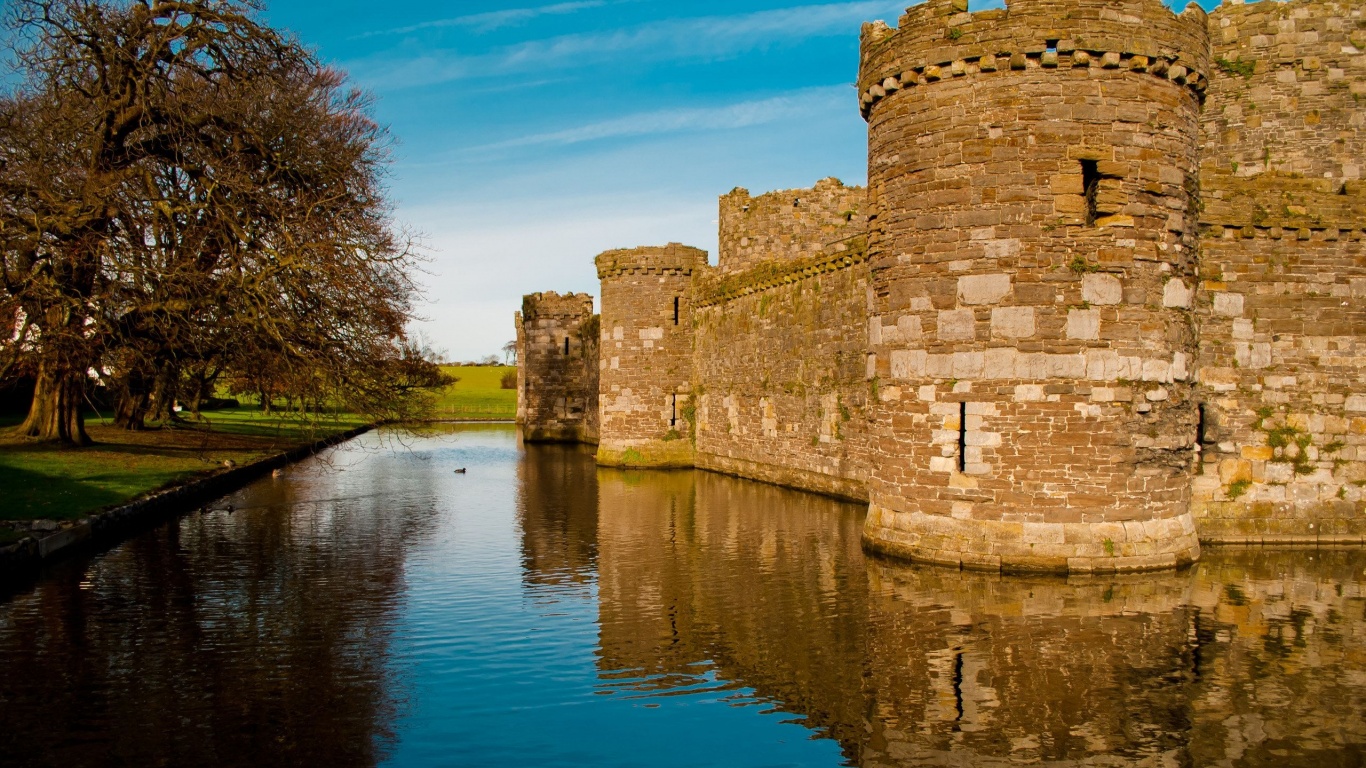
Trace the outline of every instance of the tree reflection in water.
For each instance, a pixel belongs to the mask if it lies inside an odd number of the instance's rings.
[[[1366,759],[1366,552],[1211,550],[1197,567],[1178,573],[1064,579],[1004,577],[869,559],[860,548],[863,507],[710,473],[599,470],[585,449],[530,445],[519,455],[511,429],[459,427],[457,436],[415,439],[411,451],[341,450],[334,463],[263,481],[230,499],[238,511],[188,516],[98,555],[54,568],[31,590],[0,604],[0,760],[33,765],[370,765],[390,759],[397,764],[679,765],[828,764],[840,758],[854,765],[1361,765]]]
[[[0,762],[20,756],[25,765],[77,766],[98,765],[256,766],[291,765],[367,766],[375,764],[395,739],[392,729],[403,688],[388,661],[393,616],[402,590],[404,551],[430,528],[431,509],[423,503],[427,467],[388,477],[346,470],[367,456],[364,451],[340,451],[331,466],[321,463],[248,488],[206,514],[193,514],[144,534],[101,556],[66,562],[48,572],[32,591],[0,604]]]

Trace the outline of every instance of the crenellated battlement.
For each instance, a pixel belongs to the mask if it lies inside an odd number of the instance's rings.
[[[645,246],[627,249],[608,250],[595,258],[599,280],[631,273],[674,274],[688,276],[707,266],[707,251],[676,243],[671,243],[665,246]]]
[[[594,300],[592,295],[585,293],[573,293],[561,294],[552,291],[529,294],[523,297],[522,317],[525,322],[533,322],[539,319],[556,318],[576,318],[592,314]]]
[[[1007,9],[967,12],[967,0],[930,0],[906,10],[896,30],[879,21],[863,26],[859,84],[860,108],[866,118],[874,105],[893,92],[955,78],[1025,70],[1090,68],[1144,73],[1185,86],[1201,99],[1208,87],[1209,58],[1207,15],[1193,3],[1181,15],[1174,14],[1157,0],[1062,2],[1058,0],[1008,3]]]

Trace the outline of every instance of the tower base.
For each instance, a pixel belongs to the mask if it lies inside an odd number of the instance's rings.
[[[872,503],[864,527],[863,542],[865,549],[894,557],[976,570],[1017,572],[1088,573],[1162,570],[1182,567],[1199,560],[1200,548],[1192,516],[1187,512],[1171,518],[1144,521],[1097,523],[1028,523],[958,519],[919,512],[898,512]]]

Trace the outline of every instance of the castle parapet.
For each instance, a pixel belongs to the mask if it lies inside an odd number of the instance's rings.
[[[595,258],[599,280],[605,280],[632,274],[646,274],[673,275],[687,277],[707,266],[707,255],[706,251],[676,243],[663,246],[643,246],[635,248],[608,250]]]
[[[1209,85],[1209,55],[1206,13],[1193,3],[1180,15],[1174,14],[1158,0],[1124,0],[1120,2],[1034,2],[1022,0],[1007,3],[1007,9],[969,12],[967,0],[931,0],[908,9],[895,30],[880,21],[863,25],[859,84],[860,106],[864,116],[889,93],[961,77],[1035,69],[1068,70],[1078,68],[1124,69],[1175,82],[1202,96]]]
[[[718,267],[723,274],[744,271],[764,262],[808,258],[826,251],[846,250],[850,241],[867,233],[867,191],[861,187],[847,187],[836,178],[820,180],[813,188],[784,190],[753,196],[745,189],[739,187],[719,199],[719,248]]]

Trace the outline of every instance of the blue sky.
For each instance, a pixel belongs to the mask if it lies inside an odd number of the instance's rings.
[[[829,175],[857,185],[865,181],[866,135],[855,101],[858,30],[864,20],[896,20],[907,0],[803,3],[792,0],[548,0],[489,0],[377,2],[373,0],[274,0],[266,15],[271,24],[289,29],[378,98],[375,113],[397,139],[391,183],[398,221],[422,234],[430,259],[421,278],[426,294],[419,330],[457,361],[493,353],[514,336],[513,317],[523,294],[543,290],[599,292],[591,258],[604,249],[679,241],[716,252],[716,197],[737,186],[761,191],[807,186]],[[983,0],[972,8],[1001,5]]]

